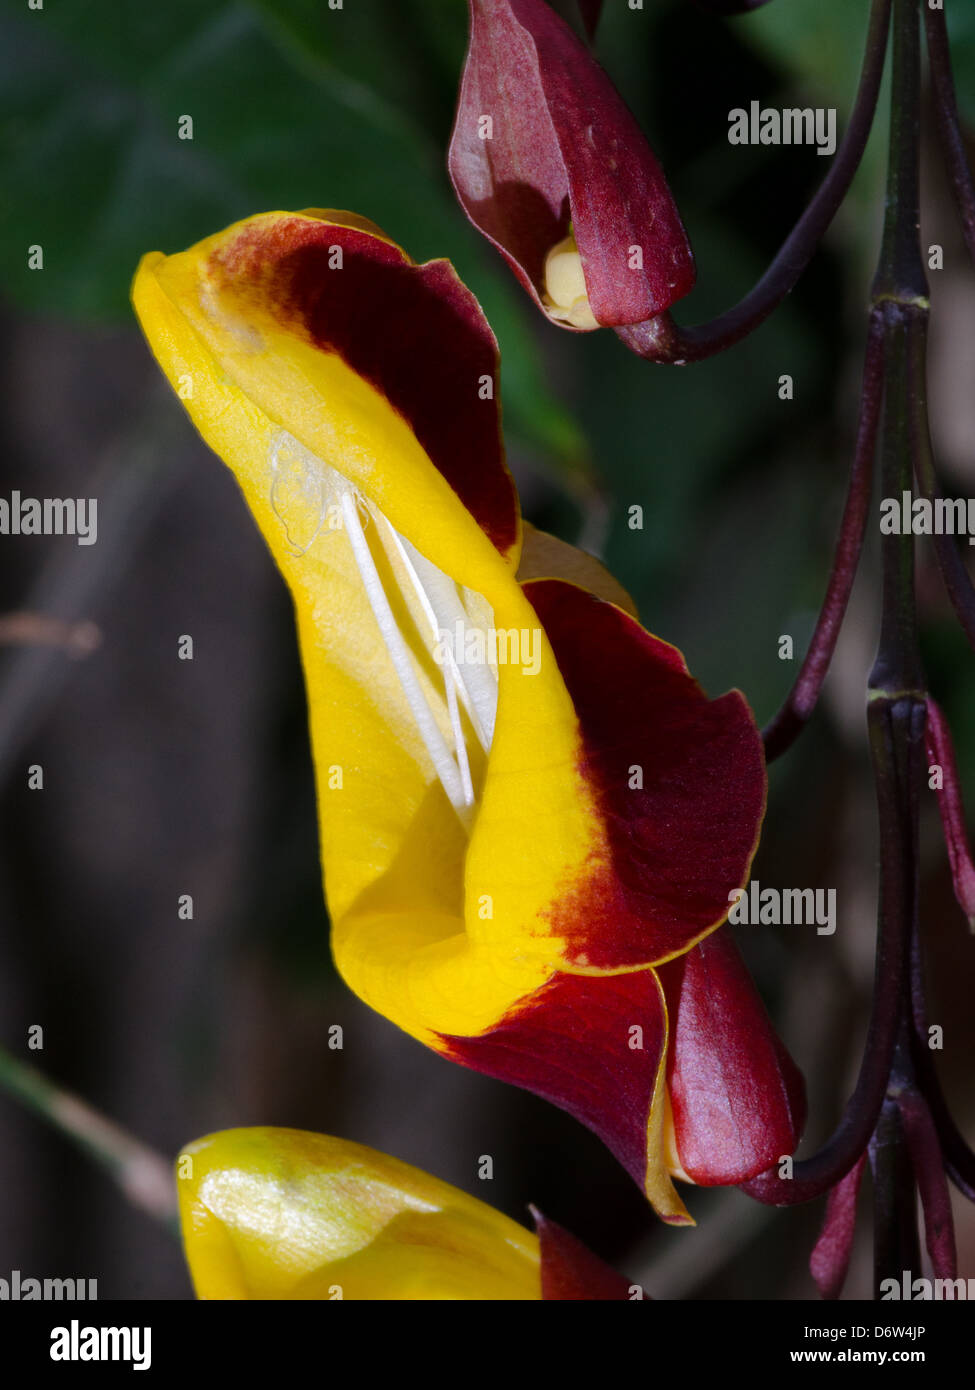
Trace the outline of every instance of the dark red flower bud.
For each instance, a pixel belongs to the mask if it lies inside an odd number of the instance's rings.
[[[668,1076],[677,1159],[689,1180],[701,1185],[730,1185],[746,1182],[794,1151],[805,1119],[805,1086],[801,1075],[776,1033],[726,924],[685,954],[658,968],[666,996],[671,1036],[668,1057]]]
[[[505,256],[519,280],[550,318],[573,330],[636,324],[659,315],[692,288],[695,268],[684,228],[659,165],[635,119],[587,47],[543,0],[470,0],[470,41],[448,161],[455,192],[471,221]]]

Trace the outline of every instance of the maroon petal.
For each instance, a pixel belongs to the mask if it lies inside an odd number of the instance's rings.
[[[904,1091],[897,1098],[924,1217],[926,1245],[936,1279],[954,1280],[957,1276],[957,1254],[951,1201],[940,1142],[926,1100],[916,1092]]]
[[[476,1037],[444,1036],[441,1040],[445,1056],[477,1071],[528,1090],[563,1109],[595,1132],[652,1201],[658,1191],[660,1155],[648,1152],[648,1126],[666,1040],[666,1025],[660,988],[653,970],[606,976],[555,975],[546,985],[521,1001],[497,1025]],[[661,1212],[672,1224],[687,1224],[686,1215]],[[640,1031],[634,1047],[634,1027]]]
[[[541,0],[470,0],[471,34],[448,163],[457,196],[470,219],[502,252],[524,286],[542,306],[544,262],[548,251],[568,234],[570,222],[582,260],[589,303],[598,323],[609,326],[639,323],[658,314],[691,289],[694,279],[693,260],[683,226],[659,165],[636,122],[602,68],[568,26]],[[491,138],[485,138],[483,118],[492,120]]]
[[[682,957],[661,967],[658,972],[666,996],[670,1030],[668,1077],[678,1152],[685,1172],[699,1185],[733,1185],[749,1180],[771,1167],[780,1157],[794,1153],[805,1117],[805,1089],[801,1075],[777,1036],[727,926],[723,926]]]
[[[531,1211],[540,1243],[542,1298],[547,1301],[631,1301],[631,1284],[568,1231],[532,1207]]]
[[[647,632],[624,611],[563,580],[538,580],[523,585],[551,643],[579,721],[582,744],[581,769],[594,794],[606,837],[603,856],[594,855],[588,879],[552,907],[553,926],[575,949],[572,963],[582,968],[612,969],[663,961],[687,948],[727,916],[730,894],[747,880],[765,806],[766,778],[760,737],[748,706],[738,691],[710,701],[688,672],[680,652]]]
[[[848,1273],[855,1227],[857,1200],[867,1156],[866,1151],[851,1170],[830,1191],[822,1230],[810,1256],[810,1269],[822,1298],[830,1300],[839,1298]]]
[[[250,304],[271,316],[283,330],[306,338],[322,353],[335,354],[386,398],[395,411],[407,421],[429,458],[501,552],[508,553],[518,537],[518,510],[514,486],[505,464],[497,388],[488,395],[478,387],[486,377],[496,384],[500,361],[496,340],[476,300],[444,259],[418,265],[379,232],[346,213],[274,214],[251,219],[228,230],[212,251],[207,268],[213,282],[243,319]],[[334,268],[340,251],[341,269]]]

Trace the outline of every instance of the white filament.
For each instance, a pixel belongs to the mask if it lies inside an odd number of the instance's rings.
[[[440,630],[453,633],[468,626],[470,620],[453,581],[416,550],[409,541],[404,539],[403,543],[423,584]],[[487,751],[493,739],[498,696],[497,676],[489,664],[485,663],[465,663],[466,686],[473,708],[471,712],[472,722],[483,748]]]
[[[469,824],[473,805],[473,790],[464,747],[462,771],[453,757],[417,678],[406,642],[398,627],[359,520],[356,501],[350,491],[343,491],[341,501],[344,524],[351,544],[354,558],[365,588],[366,594],[425,747],[446,795],[465,826]],[[454,738],[459,750],[464,744],[452,680],[448,688],[448,706]]]
[[[466,745],[458,708],[457,695],[460,691],[476,732],[476,718],[449,643],[445,645],[443,666],[445,695],[454,740],[456,757],[466,799],[473,803],[473,787]],[[401,538],[383,515],[386,530],[405,568],[430,629],[435,648],[440,642],[440,634],[432,605]]]

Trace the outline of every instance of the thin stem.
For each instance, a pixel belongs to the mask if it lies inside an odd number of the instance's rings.
[[[925,6],[924,10],[929,61],[940,138],[969,254],[975,261],[975,180],[969,163],[959,115],[949,47],[946,19],[943,9],[935,9]]]
[[[709,322],[685,328],[678,327],[668,315],[616,331],[631,350],[656,361],[682,363],[700,360],[728,348],[756,329],[794,287],[812,257],[846,195],[861,160],[872,127],[886,53],[891,0],[872,0],[863,62],[854,106],[846,129],[825,179],[763,276],[737,305]]]
[[[177,1218],[175,1180],[171,1165],[166,1159],[103,1116],[81,1099],[56,1085],[34,1068],[19,1061],[5,1049],[0,1046],[0,1087],[72,1140],[109,1173],[131,1203],[155,1219],[175,1229]]]
[[[923,774],[926,709],[916,623],[913,537],[909,534],[883,536],[883,607],[877,656],[870,677],[867,717],[877,796],[880,838],[880,875],[874,997],[866,1044],[855,1090],[832,1137],[817,1154],[795,1165],[792,1180],[764,1174],[743,1189],[764,1202],[793,1204],[822,1194],[848,1173],[867,1147],[878,1121],[884,1131],[874,1144],[885,1182],[893,1174],[900,1185],[905,1166],[902,1132],[898,1116],[889,1114],[888,1090],[893,1079],[899,1089],[910,1083],[910,1050],[903,1042],[911,1015],[909,956],[917,925],[919,791]],[[900,496],[912,479],[914,360],[923,349],[927,291],[918,235],[919,181],[919,26],[917,0],[894,0],[894,47],[891,124],[886,216],[878,271],[873,284],[873,307],[883,326],[885,384],[881,482],[885,495]],[[899,1189],[884,1206],[885,1215],[902,1223],[908,1206]],[[907,1243],[907,1232],[880,1232],[887,1244]]]
[[[968,919],[970,930],[975,930],[975,870],[969,845],[959,777],[950,729],[936,702],[928,696],[927,749],[929,768],[938,767],[941,773],[941,785],[936,793],[956,899]]]
[[[882,315],[875,311],[871,316],[865,358],[857,439],[840,531],[827,590],[817,623],[799,674],[782,707],[762,732],[768,764],[786,752],[804,727],[816,705],[831,662],[854,583],[866,531],[872,488],[874,459],[883,391],[884,352],[883,348],[884,328]]]
[[[896,995],[898,1038],[891,1060],[889,1087],[870,1146],[875,1198],[874,1250],[876,1284],[919,1266],[914,1174],[904,1120],[897,1099],[914,1086],[910,1042],[913,1019],[911,951],[918,934],[919,876],[919,798],[924,761],[927,710],[918,640],[913,537],[905,527],[903,534],[887,534],[882,537],[883,597],[880,642],[870,678],[871,714],[886,722],[888,738],[871,740],[879,805],[888,807],[880,825],[880,924],[893,923],[902,951],[896,963],[885,967],[878,951],[878,978],[891,973],[884,985]],[[899,497],[912,486],[916,438],[914,397],[925,366],[927,286],[919,242],[920,36],[918,0],[895,0],[890,148],[885,225],[879,269],[874,282],[874,303],[882,305],[887,326],[888,372],[885,412],[882,483],[885,496]]]
[[[885,1103],[869,1148],[874,1194],[874,1270],[875,1286],[878,1291],[884,1281],[893,1279],[899,1286],[904,1271],[917,1270],[921,1265],[915,1213],[915,1195],[913,1175],[907,1151],[901,1114],[896,1101],[889,1098]]]
[[[964,1196],[975,1203],[975,1155],[955,1123],[943,1094],[928,1045],[926,1024],[922,1013],[917,1023],[918,1011],[916,1011],[914,1062],[919,1087],[927,1104],[938,1135],[946,1171],[950,1179]]]
[[[868,705],[868,723],[875,767],[881,844],[881,876],[873,1003],[864,1052],[856,1085],[835,1132],[816,1154],[795,1164],[792,1179],[781,1179],[772,1171],[742,1186],[744,1191],[757,1200],[776,1205],[793,1205],[821,1196],[848,1173],[867,1148],[887,1094],[909,978],[909,954],[916,893],[916,854],[917,789],[923,765],[925,710],[923,699],[908,696],[898,699],[875,697]]]
[[[971,646],[975,649],[975,588],[953,534],[935,531],[932,538],[943,581],[959,622]],[[934,461],[925,387],[923,353],[919,353],[920,361],[914,364],[913,400],[914,406],[912,425],[915,435],[915,472],[920,490],[930,503],[934,516],[936,505],[942,496]]]

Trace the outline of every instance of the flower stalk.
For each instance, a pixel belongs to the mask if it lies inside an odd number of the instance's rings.
[[[878,652],[869,678],[867,718],[879,813],[880,871],[874,1003],[863,1061],[854,1093],[833,1136],[817,1154],[796,1165],[791,1181],[766,1174],[745,1189],[760,1200],[785,1204],[807,1200],[836,1186],[868,1150],[874,1179],[875,1270],[877,1282],[920,1267],[914,1185],[923,1192],[929,1239],[943,1268],[951,1268],[954,1255],[943,1180],[946,1139],[952,1140],[962,1169],[972,1157],[949,1119],[928,1058],[919,1059],[918,1010],[923,1014],[918,927],[918,833],[920,790],[924,776],[927,701],[918,641],[914,580],[914,539],[909,533],[885,535],[882,540],[882,613]],[[894,0],[892,104],[886,216],[879,264],[872,291],[870,350],[881,353],[883,377],[881,480],[884,496],[898,496],[909,490],[928,438],[925,389],[928,292],[919,238],[920,22],[918,0]],[[788,705],[771,727],[773,734],[795,722],[798,713]],[[870,397],[871,381],[867,372],[861,422]],[[931,1085],[933,1096],[928,1103],[918,1093]],[[823,618],[816,632],[823,648]]]
[[[101,1114],[80,1098],[56,1085],[36,1069],[21,1062],[6,1049],[0,1046],[0,1087],[67,1137],[107,1172],[133,1205],[173,1230],[178,1230],[176,1191],[171,1167],[166,1159]]]
[[[710,321],[682,329],[668,313],[618,333],[633,350],[653,361],[683,364],[701,360],[728,349],[757,329],[796,285],[845,198],[861,160],[873,123],[886,54],[892,0],[872,0],[863,60],[856,98],[847,127],[826,177],[764,274],[738,304]]]

